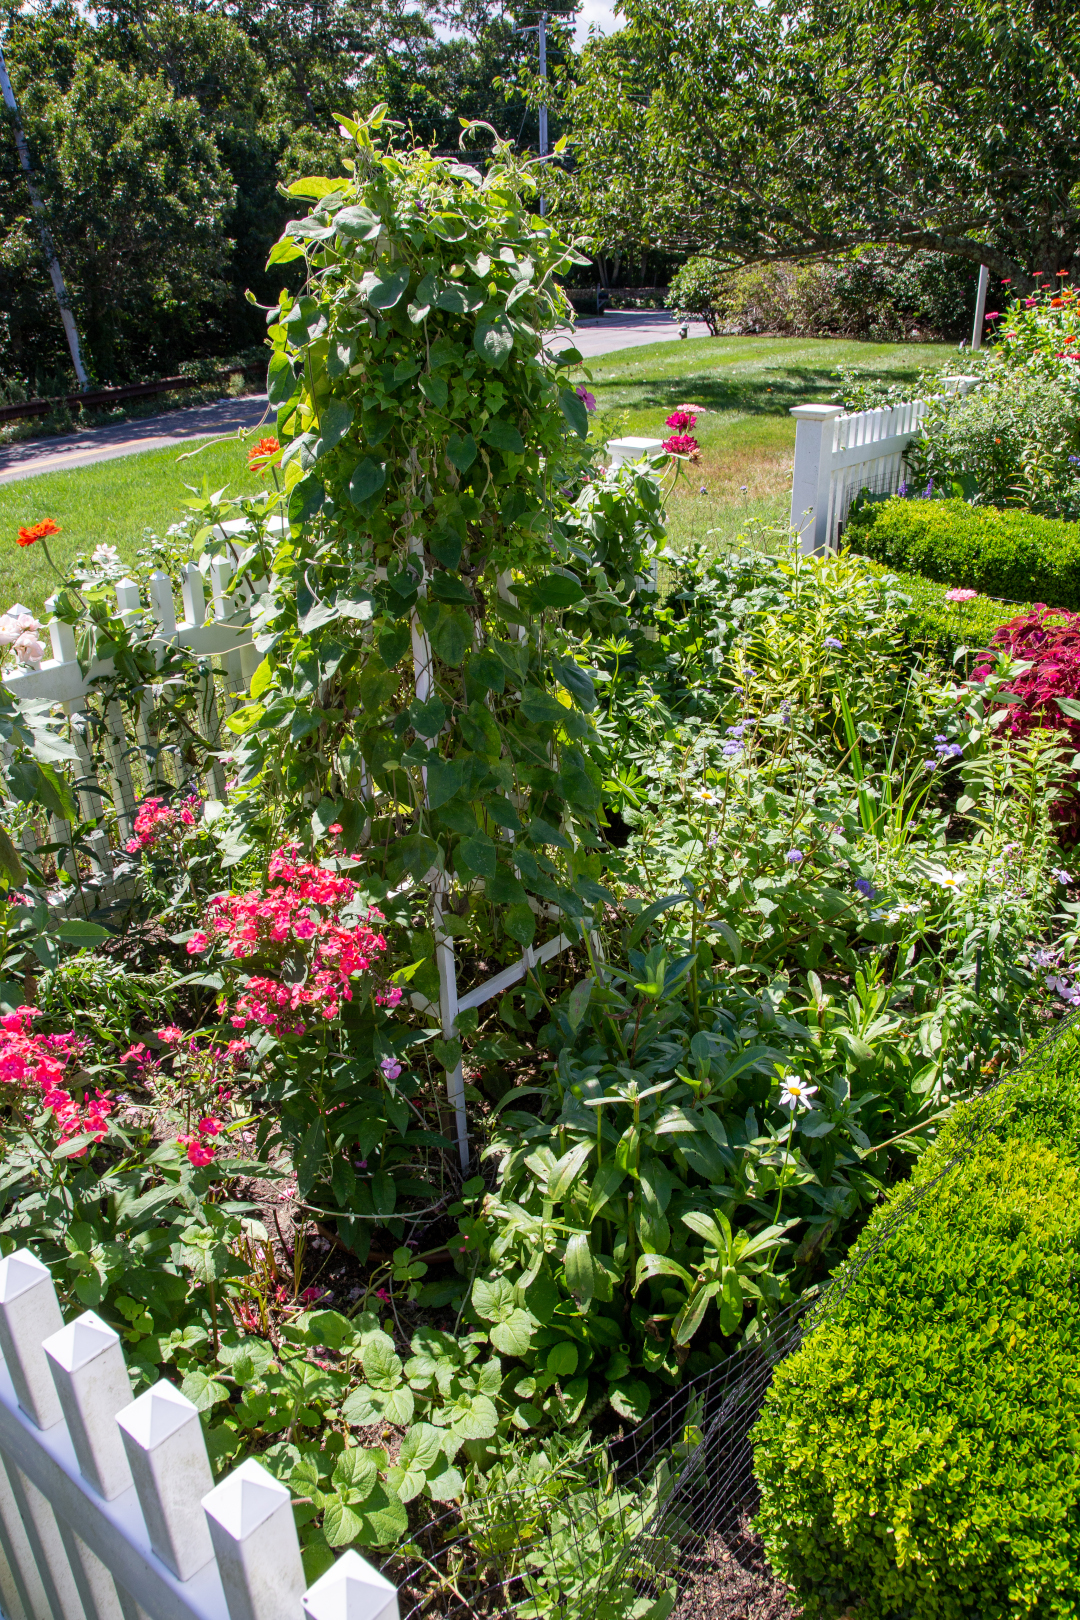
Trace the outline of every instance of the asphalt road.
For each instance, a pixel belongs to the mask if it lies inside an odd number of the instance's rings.
[[[255,430],[269,415],[267,396],[261,394],[179,409],[137,421],[90,429],[71,435],[49,437],[0,446],[0,485],[51,471],[66,470],[155,449],[181,445],[187,441]],[[615,312],[598,319],[582,319],[573,334],[568,330],[554,334],[550,347],[556,352],[573,343],[586,359],[679,337],[673,318],[660,312]],[[692,323],[690,337],[705,336],[704,323]]]

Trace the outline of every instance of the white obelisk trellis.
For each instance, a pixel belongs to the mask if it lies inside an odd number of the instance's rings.
[[[163,1380],[134,1400],[118,1334],[91,1310],[64,1326],[50,1271],[26,1248],[0,1261],[0,1590],[5,1620],[304,1620],[398,1620],[397,1590],[379,1571],[350,1550],[306,1592],[290,1492],[254,1459],[248,1459],[214,1487],[199,1412],[177,1387]]]
[[[155,572],[148,581],[149,612],[156,626],[154,641],[162,654],[173,645],[222,662],[223,696],[230,701],[246,692],[260,657],[251,640],[250,607],[266,587],[261,580],[228,596],[234,563],[224,556],[183,565],[181,586],[185,617],[177,622],[173,583],[165,573]],[[415,992],[409,999],[416,1012],[437,1018],[444,1040],[453,1040],[457,1016],[500,995],[573,943],[565,932],[523,951],[519,958],[491,978],[460,994],[453,938],[442,926],[449,875],[435,868],[425,876],[431,892],[440,991],[438,1005]],[[120,838],[129,838],[141,793],[161,791],[162,782],[146,773],[136,782],[139,746],[126,736],[118,704],[112,703],[106,712],[108,771],[94,783],[84,743],[81,748],[81,810],[90,820],[107,798],[115,805]],[[96,692],[96,683],[114,673],[112,661],[99,661],[84,672],[77,663],[74,631],[53,617],[48,624],[54,657],[35,667],[5,671],[4,680],[16,695],[62,705],[69,715],[78,716]],[[133,889],[114,882],[113,855],[102,830],[91,843],[96,870],[67,908],[89,916],[96,907],[130,898]],[[433,691],[434,652],[416,613],[411,622],[412,681],[418,702],[424,703]],[[462,1168],[470,1163],[464,1078],[461,1062],[445,1075]],[[612,468],[662,454],[662,441],[649,438],[628,438],[608,443]],[[130,625],[143,613],[138,585],[128,578],[115,583],[118,610]],[[202,707],[204,737],[216,741],[219,725],[219,704],[213,676],[205,680]],[[215,760],[205,774],[205,785],[212,798],[226,800],[225,773]],[[153,694],[148,686],[139,721],[140,741],[144,744],[154,717]],[[245,520],[221,525],[223,537],[242,545]],[[50,840],[71,845],[73,828],[59,821],[50,829]],[[421,575],[420,590],[427,592],[422,551],[413,546],[413,561]],[[557,920],[555,908],[532,902],[540,918]],[[24,834],[24,849],[33,855],[34,832]],[[508,598],[510,575],[501,577],[499,589]],[[206,605],[204,576],[211,580],[211,603]]]

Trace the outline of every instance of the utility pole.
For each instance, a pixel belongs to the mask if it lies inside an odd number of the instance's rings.
[[[547,73],[546,13],[541,10],[538,27],[539,67],[540,78],[546,85]],[[539,154],[542,159],[546,155],[548,148],[548,112],[546,102],[539,107]],[[544,210],[543,199],[541,201],[541,214]]]
[[[12,111],[16,145],[21,165],[38,225],[42,243],[66,336],[79,389],[88,389],[89,382],[81,356],[79,337],[64,279],[46,218],[45,204],[35,177],[30,152],[0,42],[0,92],[6,105]]]
[[[525,33],[536,32],[538,36],[539,58],[539,76],[545,87],[547,82],[547,42],[546,27],[549,11],[540,11],[538,25],[515,29],[516,33]],[[538,109],[539,129],[539,155],[542,161],[548,154],[548,110],[545,99]],[[539,203],[539,211],[542,218],[546,212],[545,199],[541,196]]]

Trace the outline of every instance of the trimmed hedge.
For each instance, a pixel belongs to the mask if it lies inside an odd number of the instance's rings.
[[[795,1354],[780,1366],[753,1436],[755,1467],[763,1498],[757,1520],[774,1571],[794,1586],[808,1617],[841,1615],[854,1603],[860,1620],[1049,1617],[1080,1616],[1080,1029],[1073,1025],[1014,1081],[957,1110],[907,1186],[897,1188],[868,1224],[851,1260],[865,1266]],[[926,1189],[920,1203],[888,1230],[914,1185]]]
[[[982,595],[962,605],[944,601],[947,586],[920,574],[905,572],[865,559],[866,564],[874,575],[911,600],[911,608],[906,633],[911,642],[949,661],[958,647],[964,646],[977,651],[989,647],[996,629],[1031,611],[1033,604],[1004,602]]]
[[[884,501],[868,501],[850,514],[843,536],[848,547],[888,566],[920,574],[952,586],[969,587],[999,598],[1041,602],[1053,607],[1080,610],[1080,524],[1040,517],[1025,511],[972,506],[961,500],[912,500],[897,497]]]

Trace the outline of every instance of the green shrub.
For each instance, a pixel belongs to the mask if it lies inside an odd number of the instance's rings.
[[[869,1223],[851,1261],[850,1287],[777,1374],[754,1434],[755,1467],[763,1495],[758,1521],[774,1571],[796,1588],[809,1617],[838,1615],[856,1601],[860,1620],[900,1615],[909,1620],[1080,1615],[1080,1467],[1078,1421],[1080,1326],[1077,1257],[1080,1230],[1080,1032],[1073,1026],[1015,1080],[958,1110],[913,1178],[922,1200],[904,1213],[912,1188],[900,1187]]]
[[[835,335],[884,341],[925,338],[938,333],[952,335],[969,327],[968,306],[973,303],[974,279],[955,261],[931,252],[905,255],[871,248],[830,263],[799,264],[787,261],[733,267],[705,254],[688,259],[672,280],[667,304],[681,316],[695,315],[707,320],[710,330],[771,331],[800,335]]]
[[[934,400],[908,456],[914,480],[921,487],[932,477],[939,488],[959,481],[966,497],[995,506],[1022,506],[1047,517],[1080,518],[1080,481],[1077,458],[1080,447],[1080,401],[1075,379],[1011,369],[994,371],[975,392]]]
[[[1014,602],[1035,601],[1075,611],[1080,609],[1080,524],[1044,518],[1025,512],[972,506],[961,500],[909,500],[897,497],[884,502],[871,501],[852,511],[844,530],[845,543],[852,549],[888,566],[930,577],[951,586],[967,587]]]
[[[667,303],[680,320],[695,317],[704,320],[711,335],[718,335],[727,308],[727,289],[732,271],[721,262],[706,255],[696,255],[688,260],[676,273],[671,282]]]
[[[963,604],[945,601],[947,586],[923,575],[890,568],[866,558],[867,565],[872,572],[910,601],[910,612],[906,633],[908,641],[949,662],[960,645],[976,650],[989,647],[996,629],[1031,610],[1032,604],[1005,602],[983,595]]]

